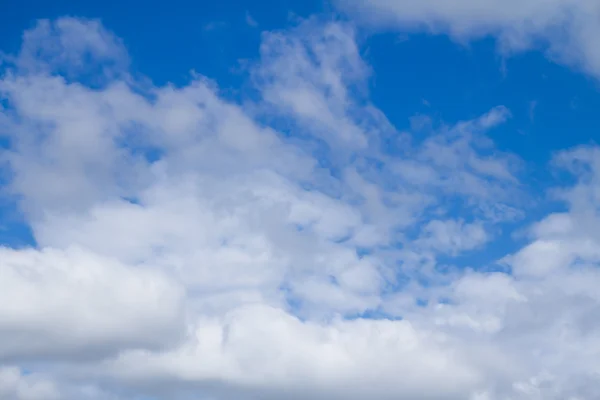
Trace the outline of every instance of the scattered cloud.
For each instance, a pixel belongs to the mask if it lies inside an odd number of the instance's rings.
[[[370,68],[362,58],[351,24],[309,19],[290,29],[263,33],[259,59],[252,68],[251,83],[259,95],[253,104],[239,104],[222,98],[217,83],[196,75],[181,87],[140,85],[128,73],[128,57],[120,41],[97,22],[70,18],[42,22],[25,34],[22,49],[3,68],[0,91],[3,101],[1,133],[11,140],[0,156],[11,177],[1,193],[17,203],[35,238],[37,246],[25,249],[0,248],[0,364],[0,399],[119,399],[118,392],[172,400],[202,393],[205,398],[291,399],[390,399],[405,398],[473,400],[597,398],[599,342],[596,334],[600,300],[598,291],[600,150],[590,146],[557,153],[553,167],[570,171],[576,184],[555,190],[567,210],[549,215],[531,227],[527,245],[500,260],[507,272],[491,272],[485,261],[468,269],[454,258],[485,247],[502,228],[521,217],[526,192],[519,180],[524,168],[518,157],[498,150],[487,134],[510,119],[510,110],[500,105],[471,120],[420,124],[420,135],[398,131],[371,101],[368,92]],[[458,11],[448,28],[456,35],[479,34],[478,25],[464,24]],[[430,15],[427,1],[408,15]],[[498,15],[498,30],[510,19],[505,12]],[[535,27],[548,21],[533,19]],[[513,36],[503,39],[515,47]]]

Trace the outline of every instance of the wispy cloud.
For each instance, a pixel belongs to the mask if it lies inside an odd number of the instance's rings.
[[[499,50],[506,55],[535,48],[544,50],[551,59],[580,69],[596,77],[600,77],[600,51],[595,44],[595,39],[600,33],[598,19],[600,4],[594,0],[582,0],[578,1],[562,0],[548,1],[540,0],[511,1],[507,3],[495,0],[461,0],[450,2],[427,0],[417,2],[401,0],[396,1],[380,0],[361,1],[357,0],[336,0],[335,3],[343,10],[362,22],[383,29],[398,29],[411,32],[420,31],[436,34],[447,34],[457,41],[463,43],[489,36],[497,37]]]
[[[252,16],[249,12],[246,12],[245,16],[245,20],[248,26],[255,28],[258,27],[259,24],[258,23]]]

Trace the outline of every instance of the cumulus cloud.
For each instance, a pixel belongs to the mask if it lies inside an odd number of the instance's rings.
[[[113,260],[98,257],[78,249],[13,250],[0,248],[0,270],[3,301],[0,309],[1,331],[0,359],[19,359],[70,354],[74,357],[102,356],[104,351],[113,351],[131,346],[158,347],[176,338],[179,330],[183,328],[183,314],[179,307],[184,291],[149,268],[137,270],[126,267]]]
[[[94,20],[64,19],[41,22],[24,36],[23,48],[4,68],[0,84],[4,105],[0,127],[9,144],[0,154],[9,178],[1,193],[16,203],[36,238],[32,249],[0,249],[0,362],[8,366],[0,374],[0,395],[9,398],[116,398],[123,393],[160,398],[339,399],[398,398],[482,400],[596,398],[598,343],[594,338],[598,310],[597,233],[598,150],[585,147],[557,155],[555,164],[575,173],[578,184],[555,192],[568,206],[566,213],[551,215],[531,228],[529,245],[499,261],[500,267],[454,265],[453,258],[486,245],[502,228],[522,215],[521,165],[515,156],[498,151],[485,133],[511,116],[502,105],[475,119],[428,129],[419,136],[397,131],[369,99],[366,83],[371,72],[361,57],[351,25],[310,19],[289,30],[264,33],[259,58],[249,78],[260,98],[251,105],[224,100],[216,83],[196,75],[184,87],[139,85],[128,73],[122,42]]]
[[[575,66],[596,77],[600,77],[600,51],[596,45],[596,39],[600,34],[600,4],[593,0],[527,0],[523,1],[477,0],[460,0],[456,1],[434,0],[415,1],[407,0],[335,0],[340,7],[362,21],[375,26],[413,31],[424,31],[437,34],[447,34],[462,43],[492,35],[498,39],[501,50],[508,53],[540,48],[545,49],[550,57],[560,62]]]

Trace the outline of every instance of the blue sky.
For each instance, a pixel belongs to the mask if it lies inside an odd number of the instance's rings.
[[[371,30],[366,29],[359,33],[362,55],[375,71],[368,83],[371,99],[399,129],[409,129],[411,117],[428,115],[437,123],[450,123],[475,117],[500,104],[507,106],[513,117],[503,126],[492,133],[497,148],[519,154],[529,165],[528,175],[536,190],[543,190],[551,180],[545,169],[554,151],[595,141],[600,118],[595,111],[600,104],[596,81],[578,71],[552,62],[541,52],[530,52],[509,56],[498,54],[496,39],[490,37],[458,44],[446,36],[417,33],[381,32],[370,36]],[[257,59],[261,33],[266,30],[282,29],[302,18],[317,14],[326,19],[349,19],[336,11],[332,5],[321,1],[267,1],[254,4],[238,1],[208,3],[176,0],[172,2],[118,2],[108,1],[96,4],[69,1],[45,2],[30,1],[24,6],[9,5],[6,21],[1,28],[1,48],[7,52],[18,50],[22,32],[41,18],[56,18],[67,15],[100,19],[124,41],[133,63],[133,70],[160,85],[170,82],[181,86],[189,81],[189,73],[193,70],[217,82],[225,95],[238,99],[248,96],[246,61]]]
[[[495,138],[500,148],[516,152],[535,163],[545,163],[553,151],[594,140],[594,128],[600,121],[594,110],[598,107],[597,83],[581,73],[551,62],[539,52],[527,53],[505,58],[496,52],[497,42],[491,37],[463,45],[452,42],[447,36],[390,32],[369,36],[366,31],[361,39],[361,49],[365,58],[376,72],[369,84],[373,100],[398,127],[409,127],[409,118],[417,114],[426,114],[450,122],[473,117],[498,104],[506,105],[513,114],[513,119],[504,131],[497,133]],[[169,82],[180,84],[187,82],[191,69],[217,81],[222,88],[238,93],[245,76],[242,60],[256,59],[262,30],[282,29],[299,18],[321,13],[327,18],[342,18],[332,10],[332,6],[319,1],[267,1],[256,4],[241,1],[197,2],[176,0],[172,2],[108,1],[96,4],[67,1],[46,2],[30,1],[18,6],[12,4],[6,9],[0,42],[3,50],[9,52],[18,49],[22,32],[40,18],[55,18],[68,15],[100,19],[123,40],[133,61],[135,70],[149,77],[157,84]],[[248,17],[257,23],[256,27],[248,25]]]
[[[535,163],[546,163],[553,151],[595,140],[594,130],[600,120],[594,109],[598,108],[597,82],[578,72],[551,62],[539,52],[521,54],[511,57],[503,57],[496,52],[497,42],[492,38],[486,38],[464,45],[458,45],[445,36],[388,32],[369,37],[366,31],[361,39],[361,49],[366,59],[376,72],[370,83],[371,98],[398,127],[409,127],[408,119],[416,114],[427,114],[451,122],[476,116],[498,104],[506,105],[514,115],[512,121],[494,137],[500,148],[516,152]],[[69,1],[28,1],[22,5],[9,4],[1,29],[1,43],[3,51],[15,51],[19,46],[22,32],[40,18],[55,18],[68,15],[100,19],[125,42],[136,71],[148,76],[159,85],[169,81],[179,85],[188,81],[190,69],[218,81],[222,88],[238,93],[245,76],[240,60],[256,59],[262,31],[285,28],[296,19],[322,13],[327,18],[342,18],[332,10],[332,6],[320,1],[266,1],[254,4],[242,1],[198,2],[176,0],[171,2],[109,1],[95,4]],[[247,15],[258,25],[248,26]]]
[[[600,24],[600,6],[593,1],[401,0],[229,1],[175,1],[10,2],[0,19],[0,400],[70,399],[344,399],[399,398],[459,400],[592,399],[600,396],[598,267],[600,263],[600,148],[596,145],[600,121],[600,54],[595,43]]]
[[[558,206],[544,197],[545,191],[557,182],[546,167],[554,152],[580,144],[595,142],[600,118],[595,111],[600,105],[596,81],[583,74],[552,62],[539,51],[509,56],[498,54],[496,40],[490,37],[459,45],[446,36],[417,33],[381,32],[376,35],[367,29],[359,33],[361,53],[374,72],[367,84],[371,99],[398,129],[410,129],[413,117],[430,116],[433,124],[450,123],[477,117],[498,104],[506,106],[512,115],[509,121],[490,134],[499,149],[517,154],[527,163],[527,172],[520,178],[526,181],[532,194],[525,222],[537,219],[540,213]],[[320,1],[277,1],[254,4],[236,1],[217,3],[178,1],[169,3],[109,2],[94,4],[67,1],[51,2],[31,2],[29,6],[10,6],[0,37],[0,47],[6,52],[14,52],[20,47],[22,32],[41,18],[52,19],[67,15],[99,19],[124,41],[133,64],[133,71],[149,78],[156,84],[186,85],[192,70],[217,82],[225,97],[240,100],[252,95],[248,88],[248,61],[257,60],[262,31],[280,29],[315,14],[325,19],[349,20],[331,5]],[[2,211],[5,228],[0,233],[1,242],[13,246],[35,242],[12,203]],[[485,262],[493,261],[499,253],[514,250],[512,240],[500,240],[486,253]]]

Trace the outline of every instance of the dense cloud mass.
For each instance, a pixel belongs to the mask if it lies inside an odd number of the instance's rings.
[[[67,18],[40,22],[24,35],[20,53],[5,57],[0,82],[0,135],[8,144],[0,152],[4,175],[3,196],[17,204],[37,243],[31,248],[0,248],[0,399],[219,399],[289,399],[574,400],[599,398],[600,244],[600,149],[588,146],[557,153],[549,167],[570,173],[574,183],[551,192],[565,205],[563,211],[548,215],[526,230],[526,243],[515,253],[477,265],[454,265],[454,257],[482,250],[523,215],[529,192],[519,180],[526,166],[514,155],[499,151],[487,134],[512,116],[501,104],[480,117],[450,125],[420,121],[411,132],[398,131],[369,99],[367,88],[371,70],[362,58],[351,24],[310,19],[286,31],[264,32],[258,61],[252,65],[249,79],[258,96],[238,103],[223,98],[216,83],[195,74],[186,86],[156,86],[130,72],[127,52],[120,40],[96,21]],[[507,27],[528,18],[540,5],[533,1],[520,2],[522,14],[508,15],[462,3],[473,13],[447,13],[430,2],[370,1],[371,6],[397,19],[430,24],[458,35],[498,32],[511,44],[541,35],[557,17],[550,15],[526,24],[536,32]],[[596,3],[556,1],[557,10],[572,6],[574,22]],[[600,71],[591,49],[574,60]],[[468,22],[471,16],[492,29]]]

